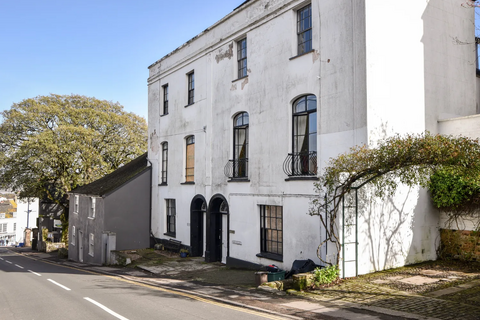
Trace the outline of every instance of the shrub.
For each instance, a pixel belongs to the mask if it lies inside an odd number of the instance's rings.
[[[315,285],[329,284],[336,280],[339,276],[339,269],[338,265],[333,265],[323,268],[319,268],[317,267],[314,271],[314,279]]]

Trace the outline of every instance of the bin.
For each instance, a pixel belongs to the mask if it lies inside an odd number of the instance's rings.
[[[269,272],[268,275],[268,282],[274,281],[278,281],[286,279],[285,278],[285,271],[281,270],[277,271],[279,272]]]
[[[255,282],[256,286],[260,286],[262,284],[266,282],[268,282],[268,272],[262,271],[255,273]]]

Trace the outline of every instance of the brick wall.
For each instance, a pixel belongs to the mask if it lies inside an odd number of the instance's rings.
[[[458,259],[468,261],[480,261],[480,232],[478,231],[455,230],[449,229],[441,229],[440,232],[441,240],[441,244],[439,252],[439,259]]]

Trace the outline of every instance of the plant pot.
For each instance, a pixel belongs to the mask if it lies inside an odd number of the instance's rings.
[[[181,258],[186,258],[187,257],[187,253],[183,252],[181,252],[180,255]]]

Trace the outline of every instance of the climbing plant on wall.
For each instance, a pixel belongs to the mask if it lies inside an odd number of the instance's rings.
[[[318,246],[317,255],[321,261],[327,264],[338,264],[341,245],[338,226],[338,216],[341,205],[342,198],[354,187],[367,182],[373,196],[381,198],[392,196],[399,185],[430,187],[436,184],[430,179],[437,172],[454,172],[461,177],[478,177],[480,173],[480,145],[477,140],[464,137],[433,135],[427,132],[422,134],[395,135],[378,142],[374,148],[364,145],[352,147],[350,151],[330,160],[315,186],[318,196],[311,202],[309,215],[320,215],[320,220],[326,233],[325,239]],[[320,248],[329,243],[333,243],[337,249],[336,263],[323,260],[320,254]],[[465,203],[464,191],[458,192],[456,203]],[[472,190],[479,190],[472,186]],[[441,189],[437,183],[436,188]]]

